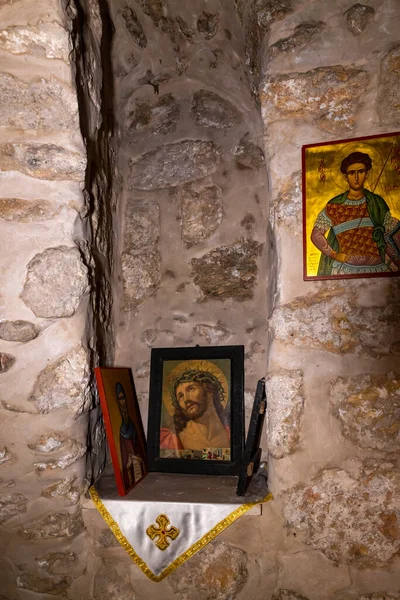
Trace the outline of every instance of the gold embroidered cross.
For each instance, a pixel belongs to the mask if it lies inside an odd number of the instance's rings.
[[[170,544],[167,538],[169,537],[173,540],[178,536],[180,532],[177,528],[173,526],[169,527],[170,521],[168,517],[164,514],[160,514],[156,519],[156,523],[160,526],[158,528],[154,525],[149,526],[146,530],[146,534],[154,541],[156,537],[159,538],[155,542],[157,547],[161,550],[164,551]]]

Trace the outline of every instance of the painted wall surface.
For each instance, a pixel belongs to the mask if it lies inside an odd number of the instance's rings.
[[[303,282],[302,275],[301,146],[307,144],[399,130],[400,8],[398,2],[370,0],[364,5],[348,2],[269,0],[112,0],[59,1],[0,0],[0,171],[1,291],[0,342],[0,525],[0,596],[6,600],[49,597],[77,599],[280,600],[386,600],[400,598],[399,459],[400,340],[399,279]],[[245,344],[246,406],[249,415],[257,379],[267,375],[268,401],[267,435],[263,443],[275,500],[263,507],[263,515],[243,517],[160,584],[151,583],[132,562],[91,504],[86,500],[85,455],[91,448],[91,469],[97,471],[104,461],[104,438],[90,376],[94,363],[132,367],[143,418],[147,424],[150,347]]]

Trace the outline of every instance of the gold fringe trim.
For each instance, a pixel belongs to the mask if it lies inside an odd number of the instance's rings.
[[[109,513],[103,504],[94,486],[89,489],[90,496],[104,520],[108,524],[118,541],[131,557],[136,565],[154,582],[159,582],[169,575],[179,566],[203,548],[224,530],[253,507],[274,499],[271,493],[258,501],[241,505],[215,526],[206,534],[186,551],[177,558],[157,576],[151,570],[135,551],[120,530],[119,526]]]

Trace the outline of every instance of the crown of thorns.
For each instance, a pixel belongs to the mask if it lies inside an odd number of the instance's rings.
[[[173,380],[170,392],[175,407],[179,405],[176,395],[176,389],[180,384],[192,381],[202,384],[211,384],[217,392],[219,401],[223,403],[225,394],[223,385],[215,375],[209,372],[195,369],[189,369],[177,377]]]

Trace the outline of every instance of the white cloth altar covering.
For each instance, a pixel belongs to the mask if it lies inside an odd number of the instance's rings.
[[[268,492],[265,477],[254,478],[254,484],[244,498],[237,497],[235,493],[237,482],[236,477],[150,473],[125,497],[118,497],[113,476],[104,476],[89,490],[92,500],[120,543],[146,575],[154,581],[160,581],[216,537],[221,532],[254,506],[272,500],[272,495]]]

